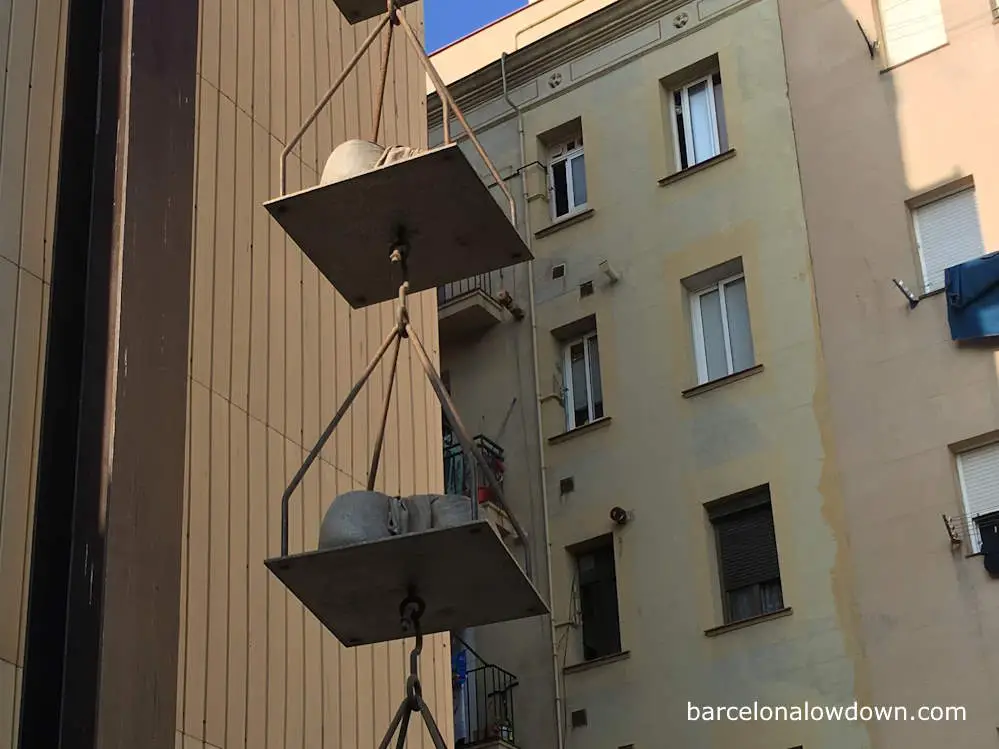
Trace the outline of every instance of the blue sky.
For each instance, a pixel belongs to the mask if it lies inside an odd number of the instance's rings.
[[[526,4],[528,0],[424,0],[426,44],[427,51],[433,51],[489,23]]]

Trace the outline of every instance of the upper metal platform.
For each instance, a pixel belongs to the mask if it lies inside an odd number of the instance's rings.
[[[352,306],[358,308],[396,298],[400,279],[387,259],[393,245],[402,242],[408,246],[410,292],[417,292],[529,260],[531,254],[510,220],[457,145],[453,143],[342,181],[303,190],[265,202],[265,207],[286,232]]]
[[[427,607],[420,620],[423,633],[429,634],[547,614],[547,606],[488,520],[481,520],[455,527],[432,530],[364,543],[270,559],[265,564],[298,599],[347,647],[394,640],[410,635],[403,629],[398,606],[410,593],[424,599]]]
[[[333,0],[335,4],[347,21],[353,25],[380,15],[386,12],[386,5],[385,0]],[[400,8],[411,3],[416,0],[396,0],[396,6]]]

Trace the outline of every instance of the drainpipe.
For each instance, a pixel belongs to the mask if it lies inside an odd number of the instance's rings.
[[[552,601],[552,587],[551,542],[548,510],[547,469],[544,446],[539,368],[537,320],[534,278],[534,258],[528,262],[529,310],[531,326],[532,358],[537,429],[543,520],[544,555],[549,591],[549,605]],[[555,625],[555,611],[549,617],[552,648],[557,739],[557,749],[564,749],[563,704]],[[526,142],[523,111],[510,99],[506,71],[507,52],[502,52],[500,60],[504,101],[517,113],[520,156],[519,163],[524,164],[526,160]],[[525,240],[529,250],[533,248],[528,203],[529,193],[526,168],[521,168],[520,177],[523,192]]]

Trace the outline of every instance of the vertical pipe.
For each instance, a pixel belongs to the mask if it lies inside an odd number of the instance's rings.
[[[544,548],[548,586],[550,615],[549,620],[552,651],[557,741],[557,749],[565,749],[565,738],[562,687],[554,622],[553,589],[551,555],[551,539],[549,519],[549,503],[547,485],[547,468],[542,417],[538,346],[536,299],[534,279],[534,259],[527,263],[533,370],[542,504]],[[504,100],[517,114],[520,155],[520,165],[526,162],[526,140],[523,111],[511,101],[509,94],[506,66],[506,53],[502,53],[500,61]],[[529,250],[533,248],[528,203],[529,193],[525,167],[521,167],[520,174],[524,205],[524,238]]]

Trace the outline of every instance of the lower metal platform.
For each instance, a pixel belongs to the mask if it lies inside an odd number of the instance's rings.
[[[481,520],[459,526],[398,536],[382,540],[270,559],[264,564],[346,647],[396,640],[412,634],[403,631],[398,604],[409,595],[417,595],[427,604],[419,622],[423,633],[428,634],[548,614],[547,606],[488,520]]]
[[[388,260],[390,249],[398,243],[406,244],[411,294],[469,277],[484,274],[531,259],[531,253],[501,207],[456,143],[334,183],[310,188],[269,201],[264,206],[296,244],[355,309],[396,298],[399,290],[399,273]]]
[[[336,6],[347,21],[352,25],[378,16],[387,12],[387,3],[383,0],[333,0]],[[400,8],[411,3],[416,0],[397,0],[396,5]]]

